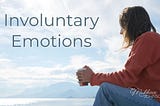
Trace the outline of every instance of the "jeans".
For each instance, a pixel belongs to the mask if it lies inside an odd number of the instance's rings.
[[[160,102],[157,101],[150,96],[145,94],[142,92],[138,91],[138,93],[134,93],[136,92],[132,89],[130,88],[124,88],[110,83],[104,82],[106,83],[102,83],[97,93],[94,104],[93,106],[160,106]]]

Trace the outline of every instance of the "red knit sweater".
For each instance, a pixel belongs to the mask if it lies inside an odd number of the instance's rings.
[[[91,82],[90,82],[92,86],[95,85],[99,85],[103,82],[109,82],[123,87],[136,88],[143,91],[149,91],[148,93],[152,95],[156,99],[159,101],[160,101],[160,35],[154,32],[146,32],[137,38],[133,45],[127,61],[124,67],[125,68],[121,70],[113,73],[97,73],[92,75]]]

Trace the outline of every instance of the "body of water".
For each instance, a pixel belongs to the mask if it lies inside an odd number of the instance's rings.
[[[1,98],[0,101],[0,106],[93,106],[94,98]]]

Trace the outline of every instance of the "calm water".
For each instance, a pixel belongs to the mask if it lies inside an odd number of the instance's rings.
[[[0,102],[0,106],[92,106],[92,105],[94,101],[94,99],[92,98],[83,98],[85,99],[79,98],[29,98],[25,99],[21,98],[8,98],[2,99],[1,97]]]

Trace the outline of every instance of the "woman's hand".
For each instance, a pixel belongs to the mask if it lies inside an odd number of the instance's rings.
[[[90,67],[86,66],[85,66],[81,69],[80,69],[76,72],[77,78],[79,81],[80,85],[83,83],[90,83],[91,79],[91,78],[94,73]]]

